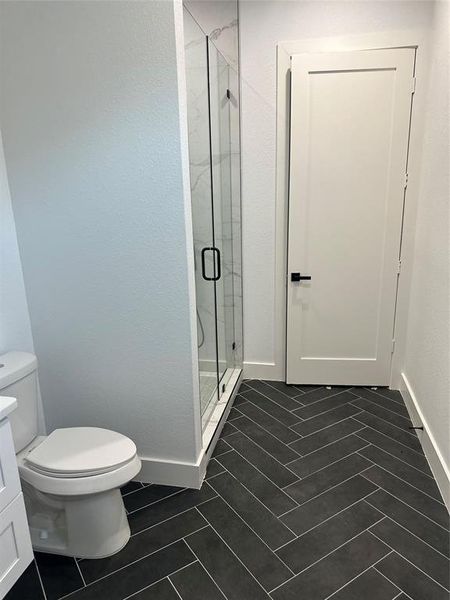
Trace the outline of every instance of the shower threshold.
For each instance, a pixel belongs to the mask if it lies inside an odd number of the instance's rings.
[[[209,406],[202,417],[202,445],[209,457],[212,452],[219,436],[221,429],[227,418],[240,384],[242,376],[242,368],[229,368],[222,379],[222,381],[226,381],[226,389],[221,395],[217,402],[211,401]]]

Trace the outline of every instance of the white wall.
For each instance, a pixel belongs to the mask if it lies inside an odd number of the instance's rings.
[[[450,298],[449,275],[450,254],[449,217],[449,125],[450,121],[449,100],[449,6],[447,2],[437,2],[435,10],[428,99],[426,114],[420,191],[418,205],[412,280],[409,313],[405,363],[403,369],[423,417],[424,424],[450,472],[450,360],[449,349],[450,327]]]
[[[286,239],[275,239],[276,100],[276,44],[281,41],[340,36],[427,28],[432,18],[432,3],[416,1],[384,2],[367,0],[359,1],[329,1],[240,0],[241,75],[242,79],[242,181],[245,364],[247,376],[260,376],[275,379],[284,379],[283,318],[279,319],[275,302],[276,289],[284,283],[276,279],[276,257],[286,243]]]
[[[30,322],[17,240],[3,149],[2,137],[0,132],[0,355],[11,350],[34,351]]]
[[[1,2],[1,121],[9,180],[23,267],[48,429],[63,426],[87,425],[113,428],[136,440],[140,455],[163,460],[196,462],[200,448],[198,385],[193,367],[196,361],[195,314],[193,306],[192,243],[186,209],[186,160],[180,110],[173,2]]]

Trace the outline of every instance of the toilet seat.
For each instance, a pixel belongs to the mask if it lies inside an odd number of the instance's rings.
[[[76,496],[99,493],[120,487],[135,477],[141,469],[141,463],[134,442],[122,434],[98,428],[82,427],[55,430],[50,436],[36,438],[16,456],[21,478],[38,490],[45,493],[64,496]]]
[[[38,472],[51,477],[72,478],[86,477],[103,474],[117,469],[126,464],[136,456],[136,447],[133,441],[119,433],[101,428],[87,427],[74,427],[72,428],[56,429],[37,446],[26,455],[24,463],[30,468]]]

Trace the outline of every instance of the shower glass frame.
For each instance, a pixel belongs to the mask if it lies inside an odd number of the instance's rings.
[[[242,370],[242,306],[241,239],[240,163],[239,96],[239,78],[237,66],[232,65],[203,31],[187,9],[184,8],[189,154],[195,268],[200,398],[203,430],[224,393],[229,392],[230,379],[237,380],[233,375]]]

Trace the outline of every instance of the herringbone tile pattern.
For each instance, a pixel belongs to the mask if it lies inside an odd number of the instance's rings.
[[[449,600],[449,554],[448,515],[424,456],[399,393],[381,389],[287,386],[282,383],[251,380],[243,384],[209,465],[205,483],[200,491],[130,483],[123,492],[133,536],[123,551],[108,559],[93,561],[39,555],[7,600],[43,599],[54,600],[67,596],[74,600],[106,599],[111,600],[265,600]]]

